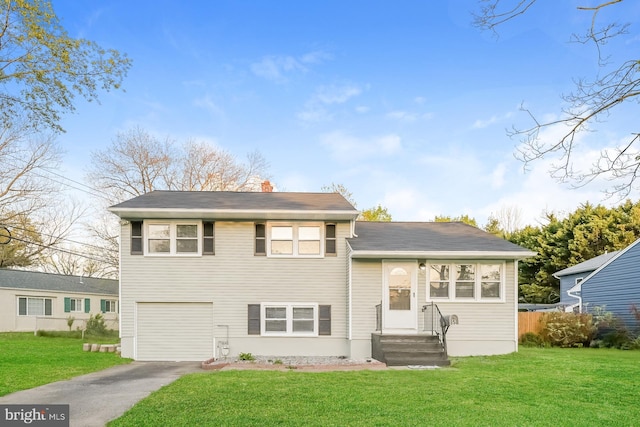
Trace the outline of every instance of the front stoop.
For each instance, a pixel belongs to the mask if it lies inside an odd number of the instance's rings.
[[[434,366],[449,366],[450,362],[443,349],[438,336],[422,334],[418,335],[408,335],[390,334],[372,333],[372,357],[377,360],[385,363],[389,366],[407,366],[411,365]]]

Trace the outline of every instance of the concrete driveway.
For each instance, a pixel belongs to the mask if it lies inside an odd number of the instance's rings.
[[[112,367],[105,370],[84,375],[65,381],[61,381],[14,393],[0,397],[0,404],[70,404],[70,427],[93,427],[104,426],[107,422],[120,416],[142,399],[163,386],[169,384],[187,373],[203,372],[198,362],[132,362],[131,364]]]

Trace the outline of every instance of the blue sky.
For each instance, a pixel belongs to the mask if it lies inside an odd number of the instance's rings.
[[[490,214],[506,206],[520,209],[524,223],[535,223],[544,211],[571,212],[582,202],[604,203],[600,183],[576,191],[556,183],[547,176],[548,161],[539,162],[527,174],[513,154],[518,141],[507,138],[505,129],[528,121],[519,108],[523,102],[541,117],[553,118],[563,105],[559,95],[572,89],[572,78],[589,77],[596,71],[596,53],[593,47],[568,42],[571,32],[584,32],[592,16],[575,8],[586,1],[542,2],[521,18],[503,26],[498,39],[471,26],[471,11],[477,10],[477,1],[199,1],[54,1],[54,9],[71,36],[90,39],[105,47],[128,53],[134,64],[124,83],[125,91],[103,93],[100,104],[78,101],[76,113],[65,117],[59,142],[66,151],[64,168],[68,175],[82,179],[92,151],[107,148],[117,133],[139,126],[160,137],[169,136],[181,142],[190,138],[211,142],[241,158],[257,149],[267,159],[272,182],[282,191],[317,191],[333,182],[347,186],[361,210],[379,204],[387,207],[394,220],[431,220],[437,215],[470,215],[483,225]],[[597,132],[584,138],[582,158],[590,162],[596,147],[613,144],[629,134],[624,124],[637,119],[637,111],[623,111]],[[632,25],[631,34],[609,46],[614,58],[637,55],[640,39]],[[638,22],[640,7],[635,1],[613,10],[624,21]]]

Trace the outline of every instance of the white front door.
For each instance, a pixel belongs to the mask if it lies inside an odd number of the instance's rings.
[[[416,296],[417,268],[417,262],[383,262],[383,276],[382,323],[383,332],[404,332],[411,333],[417,331],[417,300]]]

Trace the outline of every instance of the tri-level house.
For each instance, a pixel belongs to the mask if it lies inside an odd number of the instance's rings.
[[[120,328],[123,356],[141,360],[201,360],[236,356],[240,353],[281,356],[343,356],[356,359],[373,357],[389,364],[446,363],[446,348],[450,355],[481,355],[510,353],[517,350],[517,261],[534,253],[463,223],[377,223],[356,221],[359,212],[338,193],[234,192],[190,192],[154,191],[110,207],[110,211],[121,217]]]

